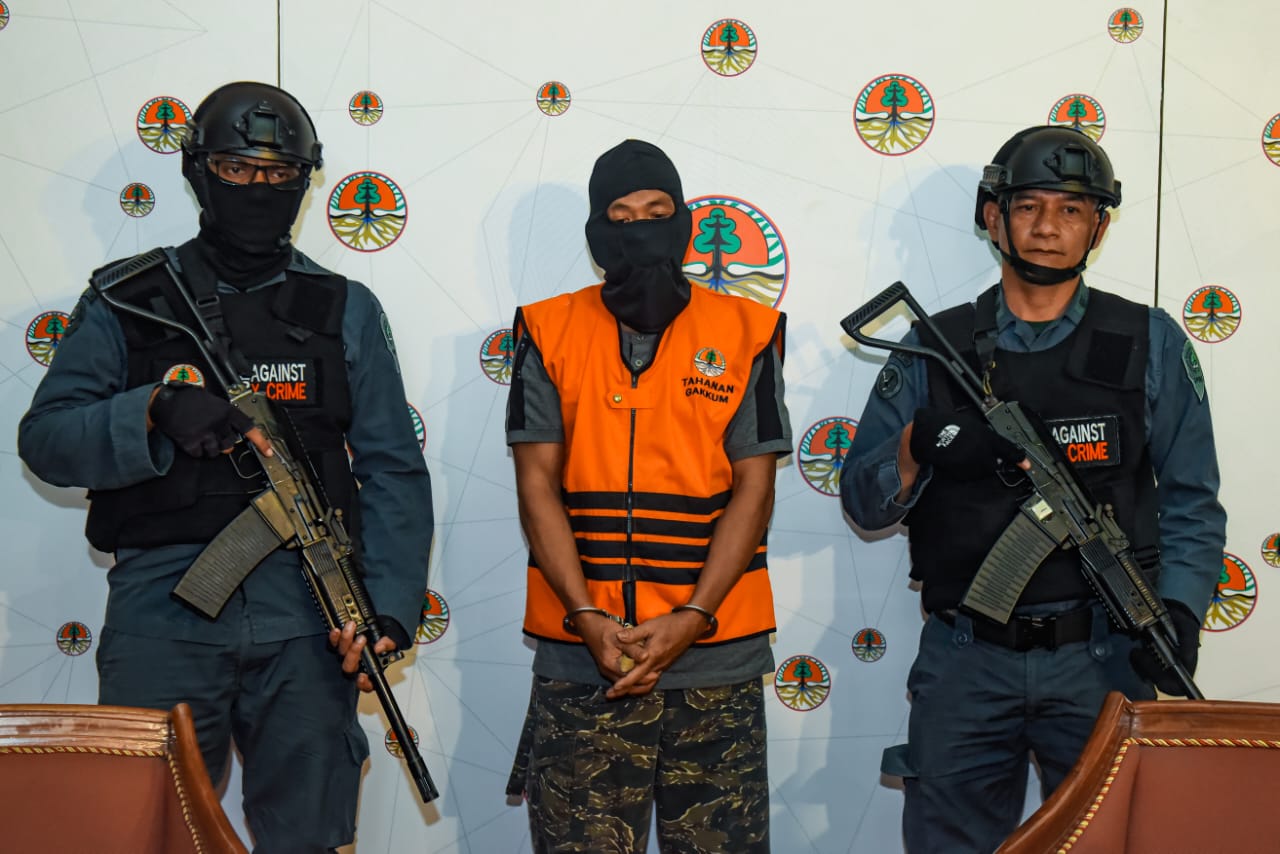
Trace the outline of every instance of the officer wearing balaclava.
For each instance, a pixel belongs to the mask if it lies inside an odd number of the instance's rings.
[[[308,114],[290,94],[269,84],[241,82],[222,86],[204,99],[193,115],[193,131],[183,148],[183,172],[201,205],[200,231],[196,239],[202,257],[232,285],[260,281],[283,270],[292,258],[291,230],[315,170],[322,166],[322,148]]]
[[[524,633],[537,640],[532,702],[507,793],[526,796],[535,850],[597,850],[607,843],[601,832],[645,839],[654,802],[660,815],[658,847],[757,852],[768,851],[768,798],[761,675],[774,669],[769,637],[775,625],[765,539],[778,454],[790,451],[790,423],[782,398],[783,314],[753,301],[691,287],[681,268],[692,229],[677,170],[660,148],[629,139],[599,157],[590,177],[586,238],[605,282],[523,306],[514,319],[516,346],[507,417],[522,525],[530,543]],[[619,761],[599,764],[583,775],[591,745],[607,743],[620,752]],[[559,729],[570,719],[578,738],[536,737]]]
[[[275,549],[249,573],[215,620],[198,613],[169,595],[192,562],[265,488],[259,466],[240,444],[242,435],[264,448],[266,442],[216,385],[206,357],[173,324],[194,327],[197,311],[240,372],[273,403],[279,420],[318,476],[328,504],[340,512],[358,544],[356,556],[386,637],[375,648],[406,647],[419,618],[433,525],[429,476],[411,423],[387,317],[368,288],[322,268],[293,247],[290,234],[322,152],[311,118],[291,94],[267,83],[235,82],[216,89],[195,109],[181,167],[201,207],[198,236],[179,246],[155,249],[97,270],[19,429],[19,453],[32,472],[49,483],[89,488],[88,540],[115,557],[98,657],[100,703],[167,709],[181,701],[191,705],[206,767],[215,783],[223,778],[233,737],[242,758],[245,819],[261,851],[325,852],[352,841],[361,768],[369,746],[355,716],[358,689],[371,688],[365,675],[354,676],[360,649],[350,630],[327,637],[302,574],[297,550]]]

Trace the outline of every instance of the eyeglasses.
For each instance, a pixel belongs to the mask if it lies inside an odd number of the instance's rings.
[[[295,188],[303,177],[303,169],[299,164],[287,162],[256,163],[233,156],[213,155],[208,158],[209,170],[223,182],[232,185],[241,186],[253,183],[261,172],[269,185],[282,189]]]

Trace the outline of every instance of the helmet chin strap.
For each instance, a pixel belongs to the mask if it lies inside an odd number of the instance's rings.
[[[1031,284],[1041,286],[1049,286],[1059,284],[1077,277],[1086,269],[1088,256],[1096,241],[1102,223],[1101,216],[1083,256],[1077,264],[1068,268],[1051,267],[1033,263],[1021,257],[1018,253],[1011,234],[1009,204],[1007,198],[1000,200],[999,205],[1003,221],[1004,230],[1010,251],[1006,252],[997,242],[992,240],[1004,260],[1009,263],[1022,279]]]

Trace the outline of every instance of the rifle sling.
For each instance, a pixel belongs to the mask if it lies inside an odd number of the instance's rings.
[[[987,376],[993,363],[998,337],[998,327],[996,317],[997,302],[996,297],[996,288],[992,287],[980,294],[975,303],[973,341],[977,357],[977,370],[983,377]]]

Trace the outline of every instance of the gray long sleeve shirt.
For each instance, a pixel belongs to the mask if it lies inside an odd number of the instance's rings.
[[[362,520],[362,559],[366,583],[377,612],[394,617],[412,635],[420,619],[433,527],[430,477],[412,425],[386,316],[374,295],[362,284],[350,281],[342,332],[352,403],[352,418],[347,438]],[[126,487],[167,473],[178,450],[160,431],[146,431],[146,413],[153,384],[127,389],[127,346],[118,320],[105,302],[86,293],[77,307],[73,330],[63,340],[19,427],[19,454],[34,474],[53,485],[105,489]],[[169,597],[177,580],[203,548],[203,543],[144,549],[120,549],[108,577],[110,588],[105,625],[137,635],[219,643],[238,638],[245,622],[255,642],[262,643],[319,633],[325,628],[301,574],[298,552],[278,548],[252,572],[217,621],[208,620]],[[289,269],[311,274],[327,272],[296,250]],[[274,287],[284,280],[283,274],[257,287]]]

